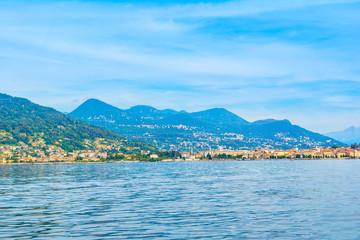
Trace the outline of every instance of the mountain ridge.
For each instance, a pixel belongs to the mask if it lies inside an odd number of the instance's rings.
[[[278,147],[282,148],[323,146],[344,145],[343,143],[317,133],[309,131],[299,126],[294,125],[287,119],[282,120],[268,119],[249,122],[224,108],[214,108],[196,112],[177,111],[169,109],[163,110],[159,110],[151,106],[139,105],[128,109],[121,109],[117,108],[111,113],[107,113],[101,116],[96,113],[89,117],[80,116],[80,119],[96,125],[102,126],[112,131],[130,138],[141,139],[162,149],[171,150],[192,150],[197,151],[224,146],[231,149],[263,147]],[[76,113],[76,109],[68,115],[79,118]]]
[[[326,133],[324,135],[338,140],[345,143],[350,144],[356,143],[360,143],[360,127],[350,126],[350,127],[340,131],[338,131]]]

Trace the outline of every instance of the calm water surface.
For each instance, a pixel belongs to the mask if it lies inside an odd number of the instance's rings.
[[[141,238],[160,239],[360,239],[360,160],[330,160],[323,161],[208,162],[132,163],[52,165],[42,165],[0,166],[0,239],[62,239],[66,238],[85,239],[137,239]]]

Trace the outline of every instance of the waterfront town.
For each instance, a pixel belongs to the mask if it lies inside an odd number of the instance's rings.
[[[196,154],[186,153],[182,153],[182,155],[190,159],[202,159],[206,158],[211,159],[236,159],[245,160],[278,159],[351,159],[360,158],[360,148],[340,147],[329,147],[323,148],[317,147],[310,149],[299,149],[297,148],[284,150],[274,149],[266,149],[244,150],[220,150],[208,151],[200,152]]]
[[[308,149],[293,148],[291,149],[255,148],[229,149],[224,146],[220,146],[216,149],[195,152],[159,151],[152,147],[142,148],[138,145],[131,144],[125,139],[116,141],[103,138],[97,138],[93,140],[83,139],[84,150],[64,150],[61,146],[61,138],[54,144],[48,144],[44,139],[44,133],[27,136],[26,143],[22,141],[16,141],[10,133],[0,129],[0,164],[19,163],[40,163],[63,162],[67,163],[78,162],[98,162],[131,161],[189,161],[212,160],[255,160],[278,159],[353,159],[360,158],[360,146],[354,143],[349,147],[340,147],[336,146],[323,148],[319,147]]]
[[[213,160],[247,160],[288,159],[297,160],[306,159],[360,159],[360,148],[348,147],[335,147],[304,149],[296,149],[298,148],[284,150],[276,149],[253,149],[227,150],[220,147],[216,150],[196,152],[182,152],[172,155],[173,157],[169,159],[169,155],[162,155],[156,152],[144,151],[136,147],[125,147],[119,142],[109,142],[104,139],[97,139],[94,141],[85,140],[90,148],[84,150],[64,151],[61,147],[45,144],[41,138],[36,139],[38,140],[26,144],[22,142],[15,144],[8,145],[4,144],[0,146],[0,164],[19,163],[51,163],[62,162],[66,163],[81,162],[138,161],[190,161]]]

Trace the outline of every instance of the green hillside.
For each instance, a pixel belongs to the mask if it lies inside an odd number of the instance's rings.
[[[11,134],[13,139],[4,138],[0,140],[0,144],[6,144],[20,142],[28,143],[32,138],[40,137],[44,140],[46,144],[58,146],[65,150],[77,150],[86,148],[83,140],[93,140],[97,138],[104,138],[108,140],[121,141],[126,142],[125,146],[135,146],[147,149],[154,150],[154,148],[146,144],[139,142],[126,141],[123,137],[101,127],[94,126],[75,119],[53,109],[48,107],[41,106],[23,98],[14,97],[4,94],[0,94],[0,129]]]
[[[203,111],[190,113],[183,111],[177,111],[169,109],[165,110],[159,110],[150,106],[136,106],[126,110],[117,108],[106,103],[95,99],[90,99],[83,103],[79,107],[69,114],[69,116],[100,126],[122,135],[130,139],[140,139],[161,149],[167,150],[184,151],[196,151],[223,148],[230,149],[253,148],[257,147],[287,149],[296,147],[299,148],[306,148],[334,146],[334,145],[343,146],[343,143],[317,133],[309,131],[299,126],[293,125],[289,120],[281,120],[269,119],[252,122],[249,122],[233,113],[223,108],[216,108]]]

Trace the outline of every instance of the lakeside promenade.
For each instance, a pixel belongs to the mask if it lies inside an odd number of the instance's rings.
[[[182,154],[188,158],[206,158],[210,159],[214,158],[229,159],[227,158],[244,159],[332,159],[355,158],[360,158],[360,148],[355,149],[348,147],[325,147],[327,148],[315,147],[317,148],[305,149],[300,149],[296,148],[290,149],[264,149],[242,150],[221,150],[203,151],[195,154],[189,153],[184,153]]]
[[[42,154],[39,150],[35,156],[32,151],[27,153],[23,148],[17,146],[0,146],[0,164],[4,165],[11,164],[36,164],[81,163],[122,162],[142,162],[163,161],[165,162],[180,161],[237,161],[241,160],[245,161],[258,160],[285,160],[332,159],[360,159],[360,148],[354,149],[348,147],[328,148],[297,149],[297,148],[285,150],[273,149],[236,150],[220,150],[204,151],[195,153],[191,152],[181,152],[179,157],[172,159],[159,157],[157,154],[148,154],[147,158],[139,159],[137,155],[116,153],[111,154],[104,149],[74,151],[70,153],[58,148],[49,154]],[[118,156],[121,154],[121,158],[117,159],[113,157]]]

